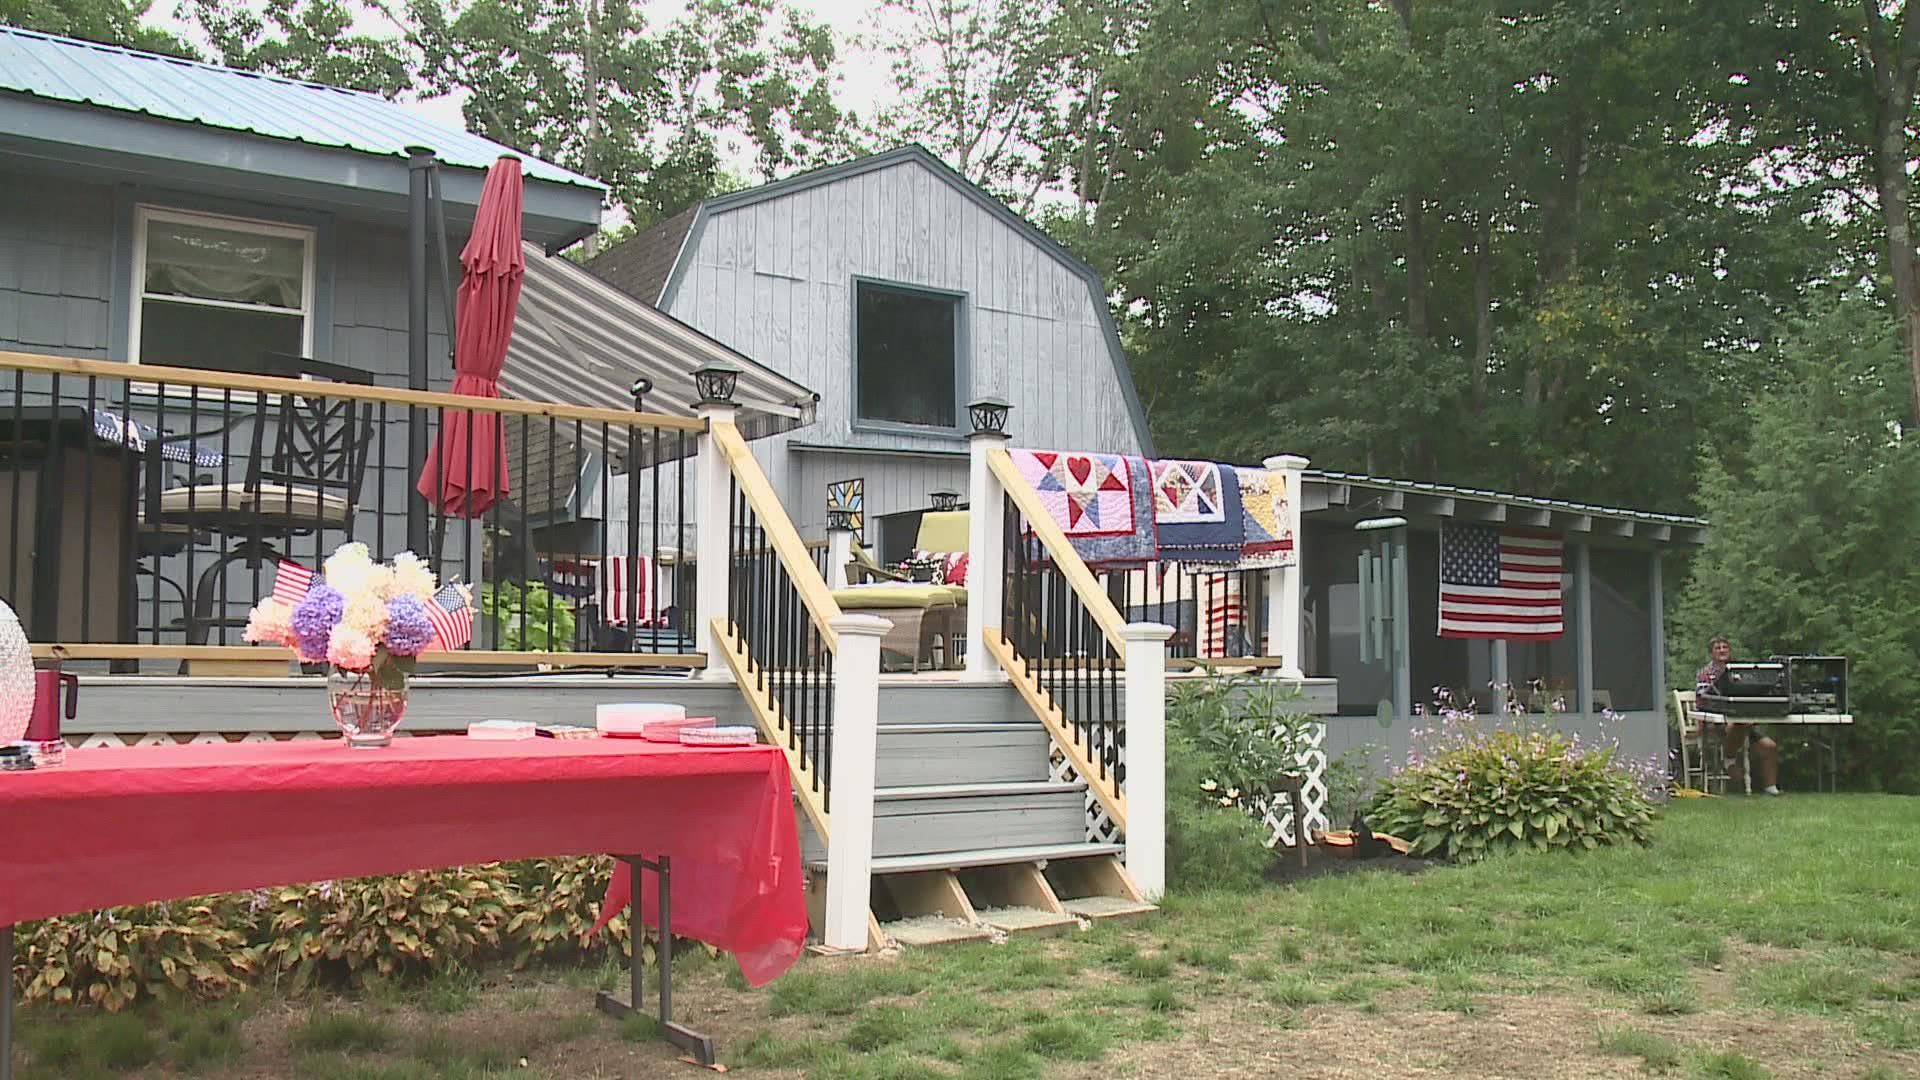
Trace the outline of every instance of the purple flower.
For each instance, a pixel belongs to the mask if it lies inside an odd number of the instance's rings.
[[[427,616],[424,603],[413,595],[402,595],[388,601],[388,620],[384,636],[387,650],[395,656],[419,656],[433,641],[434,630]]]
[[[291,621],[302,660],[317,661],[326,659],[331,631],[344,613],[345,603],[343,594],[323,583],[314,585],[303,600],[295,607]]]

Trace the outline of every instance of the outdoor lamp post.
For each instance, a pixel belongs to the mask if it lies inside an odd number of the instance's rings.
[[[1001,398],[987,395],[972,402],[968,406],[973,434],[1005,434],[1011,404]]]
[[[948,490],[930,492],[932,508],[936,512],[957,510],[960,498],[960,493]]]
[[[732,402],[741,370],[731,365],[716,362],[704,365],[693,372],[700,403],[705,404],[723,404]]]
[[[653,391],[654,385],[652,380],[643,376],[636,379],[631,386],[631,394],[636,412],[644,411],[643,404],[645,396]]]
[[[852,516],[851,511],[843,509],[830,509],[827,513],[827,527],[829,531],[852,531]]]

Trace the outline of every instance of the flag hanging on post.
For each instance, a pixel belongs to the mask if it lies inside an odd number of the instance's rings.
[[[1563,541],[1558,534],[1446,522],[1441,530],[1439,578],[1439,636],[1453,638],[1503,638],[1511,640],[1551,640],[1563,634]]]
[[[296,605],[305,598],[311,589],[314,573],[302,566],[289,560],[282,559],[277,562],[272,598]]]
[[[462,648],[472,639],[473,622],[469,591],[457,582],[447,584],[433,598],[433,602],[427,605],[427,617],[436,632],[432,649],[451,652]]]

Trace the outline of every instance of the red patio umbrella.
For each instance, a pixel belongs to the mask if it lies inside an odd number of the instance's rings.
[[[525,266],[521,245],[522,177],[519,158],[503,155],[488,172],[471,237],[459,255],[464,274],[458,291],[452,393],[485,398],[498,398],[498,382],[513,330]],[[416,488],[422,496],[451,515],[478,517],[509,491],[504,436],[498,413],[443,410],[439,438],[426,461]]]

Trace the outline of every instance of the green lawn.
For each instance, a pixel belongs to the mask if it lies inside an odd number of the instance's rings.
[[[1063,937],[917,951],[895,957],[808,960],[770,988],[748,992],[717,963],[694,963],[681,995],[686,1019],[715,1035],[731,1068],[756,1075],[859,1078],[1251,1075],[1392,1076],[1420,1070],[1460,1076],[1920,1077],[1920,798],[1797,795],[1775,800],[1706,800],[1673,805],[1648,849],[1515,856],[1410,875],[1362,873],[1251,893],[1176,892],[1154,920]],[[354,1002],[267,996],[214,1010],[169,1009],[129,1019],[24,1011],[33,1076],[143,1075],[421,1077],[642,1075],[671,1056],[633,1029],[585,1016],[585,989],[617,973],[594,969],[489,981],[470,978]]]

